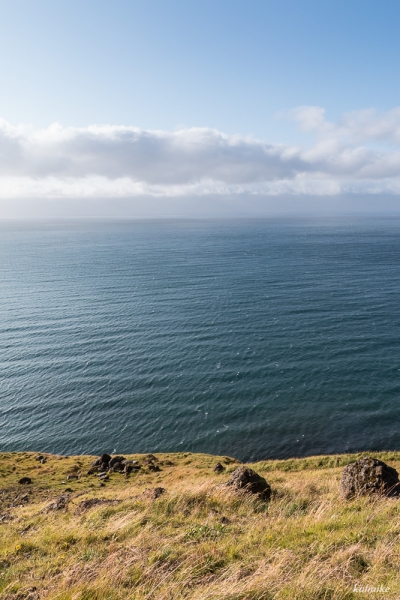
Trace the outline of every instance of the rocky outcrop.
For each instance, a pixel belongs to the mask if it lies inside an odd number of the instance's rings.
[[[138,472],[142,467],[138,460],[131,460],[119,455],[112,457],[107,454],[103,454],[92,463],[90,468],[86,473],[88,476],[97,474],[101,480],[106,481],[109,479],[109,474],[116,473],[120,473],[128,477],[133,473]],[[148,470],[151,471],[157,472],[161,470],[157,464],[154,464],[154,461],[159,462],[157,458],[151,454],[142,459],[143,466],[147,466]]]
[[[271,493],[271,488],[267,481],[250,468],[244,466],[240,466],[232,472],[231,476],[226,485],[234,488],[235,489],[257,495],[261,500],[269,500]]]
[[[344,498],[349,499],[364,495],[375,494],[379,494],[389,496],[396,496],[400,495],[400,484],[398,474],[396,470],[380,460],[369,457],[364,457],[346,466],[343,470],[341,482],[341,494]]]

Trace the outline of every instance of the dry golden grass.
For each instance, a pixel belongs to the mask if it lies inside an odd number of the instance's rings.
[[[49,455],[47,463],[41,466],[30,453],[0,454],[0,599],[5,600],[39,599],[64,600],[205,600],[331,599],[400,598],[400,500],[383,498],[363,498],[344,502],[338,493],[342,466],[359,458],[362,454],[260,462],[251,466],[271,483],[273,495],[269,504],[245,495],[238,495],[222,485],[238,463],[231,458],[186,453],[156,455],[161,462],[172,461],[173,465],[161,464],[161,473],[151,473],[146,470],[127,479],[114,473],[104,487],[99,487],[98,476],[84,476],[94,457],[59,457]],[[72,489],[66,510],[48,510],[48,506],[62,495],[67,487]],[[400,453],[373,453],[379,458],[400,470]],[[144,490],[159,486],[166,488],[167,492],[155,500]],[[390,589],[385,593],[358,592],[354,586]],[[88,508],[80,503],[91,498],[118,502],[100,503]],[[219,459],[227,468],[222,475],[214,475],[212,468]],[[19,478],[27,474],[34,481],[30,486],[17,485]],[[72,471],[84,474],[78,481],[66,481]]]

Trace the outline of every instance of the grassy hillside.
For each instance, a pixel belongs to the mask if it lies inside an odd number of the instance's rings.
[[[31,453],[0,453],[0,599],[5,600],[118,600],[123,599],[190,600],[327,599],[400,598],[400,499],[365,498],[344,502],[338,493],[342,466],[359,458],[362,454],[260,462],[251,466],[270,483],[274,495],[269,503],[236,493],[223,485],[239,462],[234,459],[187,453],[156,455],[161,472],[148,471],[141,455],[128,455],[143,462],[144,469],[128,478],[116,472],[102,485],[97,475],[86,475],[93,458],[88,456],[65,457],[46,455],[47,463],[40,464]],[[400,471],[400,453],[372,453]],[[390,588],[386,593],[361,592],[362,586]],[[213,467],[219,459],[227,469],[220,475],[214,474]],[[32,478],[32,485],[21,485],[17,482],[23,475]],[[155,499],[155,487],[165,488],[165,492]],[[80,479],[68,481],[67,476],[80,473]]]

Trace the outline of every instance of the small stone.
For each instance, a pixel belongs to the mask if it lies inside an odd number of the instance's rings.
[[[157,456],[156,458],[153,454],[150,454],[146,455],[145,459],[149,461],[158,461]]]
[[[221,524],[224,525],[229,525],[230,523],[229,519],[224,516],[223,516],[220,521]]]
[[[68,495],[64,495],[59,497],[59,499],[47,506],[45,510],[46,512],[54,510],[60,510],[67,509],[69,500],[69,496]]]
[[[73,492],[72,488],[69,488],[69,487],[64,490],[65,493],[69,493]]]
[[[24,485],[31,484],[32,482],[31,478],[29,477],[22,477],[19,481],[18,483]]]
[[[166,489],[161,487],[155,487],[157,488],[152,488],[146,489],[143,493],[143,495],[153,500],[155,500],[165,493],[166,493]]]
[[[79,478],[79,476],[74,474],[71,474],[67,476],[67,480],[78,480]]]
[[[341,484],[341,493],[344,498],[348,499],[360,496],[372,494],[379,494],[387,496],[396,496],[400,495],[400,484],[398,474],[396,470],[380,460],[369,457],[364,457],[355,462],[348,465],[343,469]]]
[[[221,472],[225,471],[225,468],[219,461],[214,467],[213,471],[218,474],[223,473]]]
[[[43,455],[39,455],[35,457],[35,460],[40,462],[41,461],[45,458]]]
[[[261,500],[269,500],[271,493],[271,488],[264,478],[259,475],[252,469],[244,466],[240,466],[232,472],[230,479],[226,484],[227,485],[243,491],[257,495]]]

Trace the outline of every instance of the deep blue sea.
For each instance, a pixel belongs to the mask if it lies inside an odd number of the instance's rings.
[[[231,455],[244,460],[363,450],[400,449],[400,218],[317,218],[313,219],[114,221],[0,221],[0,451],[29,450],[65,453],[196,451]]]

